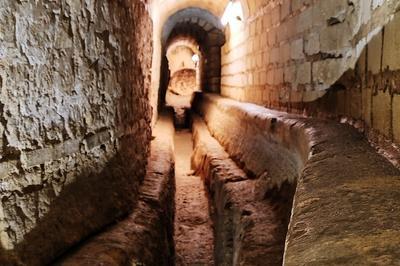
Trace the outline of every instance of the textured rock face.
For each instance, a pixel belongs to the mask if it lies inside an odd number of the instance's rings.
[[[267,167],[269,176],[256,176],[264,188],[264,195],[269,195],[273,186],[283,184],[283,178],[291,182],[292,176],[296,178],[297,186],[294,198],[291,218],[286,239],[284,258],[284,265],[367,265],[371,264],[388,265],[397,265],[400,261],[400,254],[398,249],[400,233],[400,207],[398,206],[400,182],[400,171],[378,154],[358,132],[349,126],[329,121],[305,118],[281,112],[272,111],[253,104],[241,103],[218,96],[207,94],[202,99],[198,98],[196,102],[197,109],[203,116],[212,135],[217,139],[232,158],[254,173],[261,167]],[[281,175],[276,176],[278,167],[281,167]],[[266,155],[259,156],[259,150],[265,151]],[[290,167],[294,161],[298,163]]]
[[[174,130],[172,118],[172,113],[161,113],[153,132],[155,138],[151,143],[151,153],[148,159],[146,176],[140,188],[138,201],[132,213],[127,217],[96,236],[92,237],[55,264],[64,266],[93,265],[173,265],[174,259],[174,253],[173,236],[175,180],[174,175]]]
[[[373,37],[361,54],[354,70],[347,71],[338,81],[334,88],[328,91],[328,93],[318,100],[309,104],[292,104],[292,110],[301,110],[306,109],[308,114],[315,116],[327,116],[339,118],[350,123],[366,132],[370,140],[385,148],[386,153],[397,166],[400,167],[400,149],[398,145],[400,142],[400,110],[399,106],[400,92],[400,58],[398,54],[400,50],[400,42],[397,37],[400,32],[400,12],[396,12],[393,19],[386,25],[383,30]],[[391,143],[393,142],[397,143],[397,147]]]
[[[135,199],[137,187],[143,176],[149,147],[151,110],[148,102],[149,72],[151,61],[151,22],[142,2],[125,0],[119,1],[61,1],[0,1],[0,73],[0,262],[4,265],[13,258],[20,263],[44,264],[90,233],[109,223],[127,211]]]
[[[295,187],[287,184],[280,189],[271,191],[268,195],[258,196],[257,192],[259,184],[254,178],[249,178],[243,170],[239,168],[220,144],[210,134],[205,123],[194,114],[192,128],[195,149],[192,158],[192,164],[205,181],[209,189],[211,197],[214,223],[215,243],[214,255],[217,265],[282,265],[284,247],[294,191]]]
[[[197,90],[196,83],[196,71],[192,69],[182,69],[174,74],[171,78],[168,89],[170,91],[174,94],[182,96],[188,96],[192,94],[193,92]]]
[[[243,23],[231,23],[229,37],[223,49],[222,56],[222,85],[221,92],[225,95],[237,99],[267,104],[274,107],[290,102],[310,102],[322,96],[328,88],[336,82],[347,69],[353,68],[364,47],[389,21],[400,5],[396,0],[379,1],[365,0],[338,0],[294,1],[289,0],[247,1],[241,1],[247,15]]]
[[[259,1],[241,0],[245,15],[244,23],[231,25],[229,29],[231,34],[227,36],[227,41],[222,51],[222,94],[234,99],[256,103],[276,109],[312,115],[340,117],[344,116],[365,123],[366,127],[375,130],[390,140],[399,143],[399,131],[396,123],[400,114],[395,104],[399,94],[399,76],[400,62],[398,54],[400,46],[397,36],[400,30],[399,17],[400,2],[396,0],[379,1],[371,0],[318,0],[314,1],[304,0],[300,1],[282,0]],[[344,82],[340,79],[350,69],[351,81]],[[346,89],[336,90],[336,86],[330,87],[339,81]]]
[[[175,125],[178,127],[186,127],[188,123],[187,111],[191,106],[191,102],[193,94],[197,89],[196,78],[196,71],[191,69],[184,69],[175,73],[172,77],[170,81],[168,89],[166,95],[166,104],[173,107],[175,112]]]

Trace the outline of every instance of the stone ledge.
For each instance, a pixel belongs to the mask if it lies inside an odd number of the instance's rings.
[[[291,203],[291,199],[282,201],[279,199],[270,197],[266,200],[257,196],[257,181],[248,177],[244,171],[238,167],[221,146],[210,134],[204,122],[198,116],[194,115],[192,128],[195,148],[192,159],[192,164],[205,181],[210,192],[214,212],[215,258],[217,265],[281,265],[287,225],[289,218]],[[277,196],[282,191],[277,191]]]
[[[284,265],[329,265],[333,264],[350,265],[369,264],[373,263],[391,265],[400,263],[400,251],[394,247],[399,245],[400,233],[400,207],[398,203],[400,196],[400,172],[388,161],[379,155],[357,131],[349,126],[329,121],[305,118],[271,110],[252,104],[242,103],[211,94],[196,97],[195,106],[206,122],[211,133],[222,145],[231,157],[257,178],[263,179],[263,173],[268,173],[264,189],[266,196],[273,187],[278,187],[286,181],[297,184],[297,189],[294,197],[292,215],[286,239]]]
[[[139,200],[132,214],[99,234],[89,239],[74,251],[60,260],[56,265],[154,265],[172,265],[174,257],[173,232],[174,198],[175,191],[174,180],[174,165],[173,142],[174,131],[172,119],[172,114],[160,116],[153,132],[155,138],[151,144],[151,154],[148,160],[147,173],[139,191]]]

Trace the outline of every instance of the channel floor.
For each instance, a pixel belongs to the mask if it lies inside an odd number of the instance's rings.
[[[210,216],[208,195],[203,182],[199,176],[196,176],[191,168],[190,160],[193,149],[192,133],[188,130],[178,130],[175,135],[175,167],[176,189],[175,204],[176,202],[175,225],[175,230],[174,234],[176,253],[176,265],[214,265],[213,254],[213,232],[212,221]]]

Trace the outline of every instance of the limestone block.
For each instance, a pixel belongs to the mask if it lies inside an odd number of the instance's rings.
[[[263,53],[263,65],[266,66],[270,63],[270,56],[269,51],[267,51]]]
[[[366,54],[366,49],[363,49],[363,50],[358,61],[357,62],[356,70],[358,75],[362,78],[362,82],[363,84],[365,83],[366,67],[367,57],[366,59],[367,52]]]
[[[397,94],[393,96],[393,101],[392,110],[393,122],[392,127],[393,125],[393,131],[394,141],[400,144],[400,95]]]
[[[261,38],[261,49],[266,49],[268,44],[268,35],[266,31],[263,31],[260,38]]]
[[[284,0],[282,1],[281,10],[281,20],[284,20],[290,13],[290,7],[291,1],[289,0]]]
[[[382,34],[381,32],[373,38],[368,45],[368,69],[372,74],[376,74],[380,73],[381,69],[381,65],[382,45]]]
[[[320,6],[319,6],[321,14],[325,17],[326,21],[330,18],[333,17],[337,17],[339,13],[340,14],[345,13],[350,7],[347,0],[326,0],[324,1],[320,1]]]
[[[390,136],[391,124],[392,107],[391,100],[391,96],[388,92],[378,91],[377,94],[372,97],[372,116],[373,128],[377,130],[382,134],[388,137]]]
[[[385,27],[385,31],[383,53],[383,69],[389,68],[391,70],[400,70],[400,37],[399,39],[400,31],[400,13],[398,12],[395,16],[393,20]]]
[[[281,57],[280,50],[279,48],[274,48],[271,50],[270,61],[272,63],[278,63],[280,60],[280,55]]]
[[[288,83],[290,83],[294,81],[296,77],[296,66],[294,65],[287,65],[286,67],[285,65],[284,76],[284,81]]]
[[[294,41],[292,41],[290,46],[291,52],[291,59],[293,59],[295,60],[304,58],[303,47],[303,39],[298,39]]]
[[[292,57],[291,56],[291,44],[287,42],[282,46],[281,44],[281,51],[282,49],[281,54],[281,62],[285,62],[289,61]]]
[[[279,43],[286,42],[291,37],[289,27],[290,25],[291,24],[286,21],[282,22],[281,23],[277,28],[279,33],[278,35],[277,33],[277,42]]]
[[[341,60],[333,59],[325,59],[327,60],[318,61],[313,63],[313,83],[316,84],[333,84],[342,71],[342,62]]]
[[[358,88],[351,88],[348,92],[347,96],[347,100],[349,103],[349,107],[347,108],[345,108],[351,112],[348,115],[356,119],[362,119],[362,91]]]
[[[273,74],[274,72],[274,76],[273,83],[274,85],[278,85],[283,83],[283,75],[284,71],[283,68],[276,68],[278,69],[274,69]]]
[[[348,36],[351,36],[351,29],[347,23],[339,23],[341,24],[336,24],[325,29],[321,31],[320,36],[320,48],[322,52],[330,53],[334,53],[337,51],[347,47],[350,48],[351,44]]]
[[[262,17],[258,17],[260,18],[257,18],[256,23],[256,33],[257,35],[261,33],[263,29],[262,26],[263,28],[263,24]]]
[[[297,33],[301,33],[309,29],[313,26],[313,19],[312,12],[312,8],[308,8],[302,12],[298,15],[298,20],[296,26],[295,24],[296,32]]]
[[[297,64],[296,82],[296,83],[301,84],[307,84],[311,83],[311,64],[310,62],[306,62],[298,65]]]
[[[261,71],[260,74],[260,85],[264,85],[267,84],[267,71],[265,70],[263,71]]]
[[[280,23],[280,7],[278,6],[274,8],[271,12],[272,25],[276,25]]]
[[[363,119],[366,124],[371,127],[372,125],[372,90],[369,88],[363,88],[362,91],[362,107]]]
[[[257,52],[259,51],[261,46],[260,43],[261,45],[261,40],[260,35],[256,35],[254,41],[254,51]]]
[[[268,33],[268,45],[269,47],[273,47],[276,43],[276,29],[271,29]]]
[[[320,51],[319,33],[312,32],[305,37],[305,49],[304,47],[305,52],[307,55],[311,55],[319,53]]]
[[[274,81],[274,70],[268,70],[267,73],[267,84],[272,85]]]
[[[263,16],[263,30],[266,31],[270,29],[271,29],[272,25],[272,23],[271,16],[268,14],[267,14]]]

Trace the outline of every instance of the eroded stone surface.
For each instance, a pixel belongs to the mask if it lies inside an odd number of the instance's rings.
[[[204,122],[199,117],[193,116],[193,133],[195,144],[195,151],[192,158],[192,163],[200,175],[204,178],[211,195],[213,210],[215,241],[214,255],[217,265],[282,265],[284,245],[294,189],[286,183],[280,190],[270,190],[267,194],[259,195],[258,190],[259,182],[248,177],[230,158],[218,142],[210,134]]]
[[[30,0],[26,1],[0,1],[0,135],[0,196],[0,264],[5,265],[11,260],[24,264],[43,265],[69,247],[128,211],[135,200],[138,183],[143,179],[150,138],[150,106],[148,102],[149,72],[151,61],[151,21],[143,3],[139,1],[69,1]]]
[[[349,265],[370,264],[391,265],[398,264],[400,259],[399,251],[393,247],[398,245],[400,230],[399,226],[400,210],[397,203],[399,199],[400,172],[388,161],[377,153],[368,143],[361,134],[349,126],[329,121],[304,118],[280,112],[276,112],[251,104],[241,103],[214,95],[206,94],[196,105],[198,110],[203,116],[210,131],[236,161],[242,162],[247,169],[258,169],[250,163],[262,164],[275,169],[270,164],[282,165],[281,160],[291,161],[293,157],[298,158],[299,165],[294,172],[283,168],[287,173],[286,178],[287,182],[294,176],[297,180],[297,188],[294,199],[291,219],[286,240],[284,265],[321,265],[334,264]],[[271,142],[288,150],[292,157],[277,155],[276,160],[262,162],[264,158],[255,153],[251,138],[265,139],[265,144],[259,141],[258,146],[264,145],[266,151],[276,151],[269,148]],[[282,184],[284,176],[273,178],[274,171],[269,171],[272,180],[267,180],[268,186]],[[236,145],[240,147],[241,153],[234,153]],[[235,120],[229,119],[235,116]]]
[[[239,100],[250,101],[256,103],[262,103],[273,108],[277,108],[288,103],[311,102],[319,98],[348,70],[354,68],[355,64],[367,43],[392,19],[399,7],[399,2],[395,0],[380,1],[380,5],[372,5],[371,0],[341,1],[322,0],[312,1],[301,1],[281,0],[262,1],[240,0],[245,16],[241,23],[234,23],[233,19],[228,26],[230,34],[227,34],[227,40],[222,50],[222,72],[221,91],[223,95]],[[313,75],[300,80],[296,75],[285,76],[281,75],[283,68],[291,68],[294,73],[301,72],[311,64],[313,65]],[[388,64],[397,66],[394,57],[389,56]],[[298,93],[309,93],[308,97],[292,97]],[[269,99],[262,99],[259,94],[269,94]],[[388,46],[393,46],[397,43],[393,40]]]
[[[172,265],[174,261],[173,227],[174,211],[174,146],[173,140],[174,132],[172,114],[161,114],[153,133],[155,138],[151,143],[151,154],[148,159],[147,173],[139,192],[139,200],[129,216],[109,228],[103,232],[88,240],[58,262],[57,265],[153,265]]]

